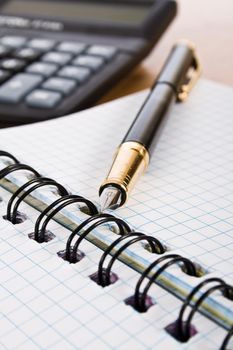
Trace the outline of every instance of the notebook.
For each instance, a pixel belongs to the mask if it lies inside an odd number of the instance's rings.
[[[60,119],[0,131],[0,148],[16,157],[20,163],[33,167],[28,170],[24,165],[12,165],[17,160],[3,154],[0,156],[1,238],[1,294],[0,343],[3,349],[210,349],[232,349],[233,345],[231,337],[233,324],[232,292],[233,262],[233,237],[232,233],[233,213],[232,151],[233,147],[232,89],[207,80],[200,80],[185,104],[178,104],[172,108],[147,172],[137,185],[125,207],[103,217],[94,214],[98,203],[98,189],[111,163],[113,154],[147,95],[147,91],[129,96],[113,102]],[[15,207],[16,225],[6,218],[7,207],[12,200],[12,196],[21,186],[25,192],[18,192],[19,198],[28,191],[28,195]],[[185,317],[179,318],[182,306],[187,304]],[[72,232],[76,232],[70,246],[66,244]],[[52,203],[56,202],[58,211],[54,215]],[[50,179],[38,180],[38,174]],[[38,227],[38,216],[42,219]]]

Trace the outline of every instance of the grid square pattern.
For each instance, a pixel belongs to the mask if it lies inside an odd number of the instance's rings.
[[[164,348],[181,349],[216,348],[226,332],[199,316],[195,317],[201,331],[187,344],[181,345],[166,334],[163,328],[176,319],[180,304],[166,292],[158,293],[158,287],[154,286],[152,291],[157,303],[145,314],[138,314],[122,303],[122,296],[128,297],[138,276],[120,263],[116,265],[116,271],[123,278],[110,288],[102,289],[88,279],[89,272],[94,272],[100,253],[86,241],[83,247],[87,255],[78,268],[70,265],[54,256],[64,239],[64,229],[55,223],[51,226],[57,239],[41,246],[27,239],[27,234],[32,230],[36,212],[24,205],[30,219],[15,227],[0,219],[0,230],[6,234],[2,236],[1,270],[3,281],[1,292],[2,315],[0,321],[2,325],[0,343],[4,349],[29,349],[76,348],[80,339],[80,348],[89,349],[93,347],[126,349],[134,346],[139,349]],[[233,211],[232,152],[232,90],[207,81],[201,81],[193,92],[187,104],[177,106],[173,109],[151,162],[149,170],[141,180],[126,207],[117,213],[139,230],[161,239],[170,250],[192,259],[210,272],[222,277],[231,282],[233,277],[232,260],[233,241],[232,234]],[[97,200],[97,189],[109,167],[115,147],[120,142],[146,95],[142,93],[108,105],[55,121],[1,131],[0,146],[43,173],[67,185],[72,192]],[[130,319],[138,331],[133,337]],[[94,331],[96,318],[99,332]],[[0,203],[1,211],[5,210],[4,203]],[[7,195],[4,190],[2,196],[7,201]],[[176,271],[178,278],[185,278]]]

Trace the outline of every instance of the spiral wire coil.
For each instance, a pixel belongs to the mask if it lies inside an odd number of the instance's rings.
[[[82,196],[70,194],[65,187],[54,180],[40,175],[35,169],[25,164],[20,163],[13,155],[5,151],[0,151],[0,157],[6,158],[13,163],[0,170],[0,180],[12,173],[20,170],[27,171],[33,178],[26,182],[13,193],[7,204],[7,211],[5,218],[14,224],[18,224],[17,219],[18,209],[21,202],[34,191],[44,186],[55,187],[60,197],[44,209],[36,220],[33,237],[38,243],[42,243],[46,241],[46,231],[48,223],[52,220],[55,215],[68,206],[73,204],[84,205],[90,216],[73,230],[67,240],[64,257],[69,263],[75,263],[79,261],[78,257],[80,252],[79,248],[82,241],[95,229],[105,225],[115,225],[117,229],[118,238],[104,250],[98,264],[98,270],[96,274],[96,281],[100,286],[105,287],[112,283],[111,278],[113,263],[132,245],[141,242],[146,242],[149,248],[151,253],[160,255],[165,253],[166,249],[160,241],[152,236],[146,235],[140,232],[134,232],[125,221],[110,214],[103,213],[99,213],[94,203]],[[175,324],[176,339],[182,342],[187,342],[191,336],[191,324],[193,317],[207,297],[218,290],[226,299],[233,300],[233,287],[224,282],[222,279],[213,277],[203,281],[193,288],[189,295],[184,300]],[[149,290],[153,283],[157,282],[162,273],[169,267],[176,264],[188,275],[198,277],[197,270],[195,264],[190,260],[177,254],[168,254],[158,258],[147,267],[141,274],[135,287],[133,298],[133,307],[139,312],[146,312],[148,308],[146,304],[147,297]],[[220,350],[226,350],[233,333],[233,324],[223,341]],[[215,284],[200,296],[196,297],[202,288],[211,283]],[[185,311],[189,305],[191,309],[186,321],[183,320]],[[104,266],[106,260],[109,255],[111,256],[106,268]],[[141,292],[142,286],[145,282],[145,285]]]

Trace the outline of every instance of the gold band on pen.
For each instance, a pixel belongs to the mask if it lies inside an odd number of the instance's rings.
[[[101,187],[103,188],[107,185],[116,184],[125,192],[126,196],[126,200],[134,185],[140,176],[144,173],[147,168],[149,164],[149,153],[143,145],[139,143],[130,141],[124,143],[119,147],[114,160],[111,168],[107,177],[103,183]]]

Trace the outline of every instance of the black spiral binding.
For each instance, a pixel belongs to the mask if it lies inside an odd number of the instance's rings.
[[[20,170],[26,170],[33,174],[36,177],[40,177],[40,174],[33,168],[25,164],[18,163],[16,164],[12,164],[4,168],[0,171],[0,180],[8,175],[13,172]]]
[[[37,219],[35,226],[34,233],[34,238],[38,243],[42,243],[46,241],[45,234],[46,236],[46,228],[50,220],[59,212],[66,207],[70,205],[75,203],[78,204],[82,203],[86,205],[88,210],[89,215],[94,215],[98,213],[98,211],[95,205],[90,201],[89,200],[77,195],[66,195],[62,197],[61,197],[51,204],[41,213]]]
[[[100,226],[105,224],[114,223],[118,226],[120,236],[132,231],[126,222],[119,218],[114,217],[113,215],[107,214],[98,214],[89,218],[82,223],[72,232],[67,241],[65,252],[65,259],[71,263],[75,263],[80,260],[76,258],[78,257],[80,252],[79,247],[81,243],[88,235],[91,231]],[[75,237],[77,240],[73,246],[71,245]],[[83,229],[85,231],[78,235]]]
[[[8,158],[16,164],[19,163],[18,159],[13,156],[13,155],[8,152],[4,151],[1,150],[0,153],[0,157],[4,157]]]
[[[157,259],[147,267],[140,277],[136,285],[133,300],[134,301],[133,305],[136,310],[140,312],[146,312],[148,308],[146,303],[147,299],[147,295],[149,290],[151,286],[157,279],[161,274],[164,270],[165,271],[170,265],[182,263],[184,267],[187,274],[191,276],[197,276],[196,268],[194,264],[188,259],[176,254],[169,254]],[[153,274],[153,269],[159,264],[160,264],[167,260],[169,260],[155,272]],[[149,278],[149,280],[143,290],[143,292],[140,292],[140,289],[145,279]],[[152,276],[149,275],[152,273]]]
[[[146,241],[150,249],[151,253],[160,254],[164,253],[165,249],[161,242],[155,238],[139,232],[133,232],[127,223],[121,219],[109,214],[99,214],[95,205],[90,201],[81,196],[69,194],[68,192],[62,185],[51,179],[42,177],[36,170],[26,164],[22,164],[12,155],[5,151],[0,151],[0,157],[5,157],[14,163],[0,170],[0,180],[13,172],[21,170],[25,170],[32,174],[33,178],[20,187],[12,196],[9,201],[7,207],[7,213],[5,218],[13,223],[17,223],[17,218],[18,208],[20,204],[30,193],[39,188],[47,185],[56,187],[61,197],[52,203],[39,215],[35,224],[34,232],[30,236],[40,243],[47,241],[46,236],[46,229],[49,222],[56,214],[69,205],[74,204],[83,204],[87,209],[88,214],[91,216],[74,229],[67,241],[65,250],[57,254],[72,264],[80,260],[85,255],[79,249],[80,244],[88,235],[93,230],[101,225],[114,224],[117,226],[117,232],[120,236],[105,250],[100,259],[98,266],[98,271],[90,277],[103,287],[115,282],[112,278],[112,274],[111,270],[114,263],[121,254],[130,246],[141,241]],[[233,300],[233,287],[227,284],[221,278],[209,278],[197,285],[186,298],[183,303],[177,320],[172,324],[166,327],[167,332],[169,333],[180,342],[186,342],[195,332],[191,324],[194,315],[206,298],[216,290],[220,290],[226,298]],[[188,259],[176,254],[169,254],[156,259],[153,263],[149,265],[141,275],[136,285],[133,297],[128,298],[131,302],[126,302],[135,308],[138,312],[144,312],[148,310],[147,295],[152,283],[156,282],[157,278],[170,266],[174,264],[182,264],[183,271],[189,275],[198,277],[195,265]],[[217,283],[204,293],[195,302],[191,302],[200,289],[210,283]],[[233,334],[233,325],[223,341],[220,350],[227,350],[227,346]],[[185,311],[188,306],[192,308],[186,322],[182,320]],[[112,255],[106,269],[104,263],[108,255]],[[142,292],[139,291],[146,278],[148,280]],[[155,267],[164,262],[166,262],[154,272],[152,271]],[[76,237],[76,243],[72,244]],[[127,242],[121,245],[126,239]],[[120,245],[118,249],[116,245]]]
[[[13,194],[8,202],[7,209],[6,219],[10,221],[14,224],[18,223],[17,218],[18,208],[21,202],[31,193],[35,190],[42,187],[47,186],[53,186],[57,188],[58,192],[59,195],[63,196],[68,195],[67,191],[63,186],[52,179],[43,177],[38,177],[40,178],[33,179],[27,182],[23,185]],[[16,203],[14,205],[13,210],[12,208],[13,204],[16,199]]]
[[[231,329],[230,329],[222,343],[221,348],[220,346],[220,350],[227,350],[227,347],[230,340],[233,335],[233,325]]]
[[[7,176],[9,174],[15,171],[20,170],[26,170],[33,174],[34,176],[39,177],[40,177],[40,174],[30,166],[24,164],[20,164],[17,158],[16,158],[11,154],[8,152],[1,150],[0,151],[0,157],[8,158],[11,161],[13,161],[13,164],[11,164],[8,166],[7,166],[1,170],[0,171],[0,180]],[[0,199],[0,203],[2,201],[1,197]]]
[[[150,248],[152,253],[163,254],[165,250],[161,242],[154,237],[145,235],[145,234],[138,232],[130,232],[130,233],[115,240],[106,250],[101,257],[100,262],[99,260],[98,270],[97,274],[92,275],[91,278],[95,280],[97,283],[103,287],[107,286],[111,284],[111,270],[114,263],[117,259],[123,252],[125,250],[132,245],[138,242],[142,241],[146,241]],[[114,248],[118,245],[125,240],[128,240],[128,238],[132,238],[123,245],[114,253],[113,252]],[[103,267],[105,261],[108,255],[112,254],[112,256],[106,268]]]
[[[197,333],[196,329],[191,323],[195,313],[197,312],[199,307],[209,295],[218,290],[222,292],[223,296],[229,299],[229,300],[233,300],[233,287],[225,283],[222,279],[218,278],[210,278],[205,280],[199,284],[195,287],[193,289],[187,297],[183,303],[179,313],[178,319],[173,323],[167,326],[166,329],[172,336],[181,342],[187,342],[191,337]],[[193,299],[198,292],[205,286],[211,283],[215,283],[215,285],[211,287],[205,292],[191,305]],[[229,341],[232,334],[232,328],[228,333],[222,344],[221,349],[226,349],[227,344]],[[191,306],[191,310],[188,316],[186,321],[183,320],[185,312],[188,306]]]

